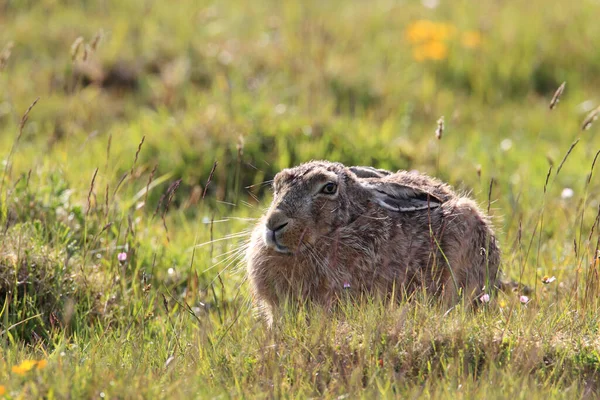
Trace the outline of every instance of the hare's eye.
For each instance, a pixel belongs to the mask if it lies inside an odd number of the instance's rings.
[[[337,187],[337,186],[335,183],[331,182],[329,182],[322,187],[321,192],[325,194],[331,195],[336,193]]]

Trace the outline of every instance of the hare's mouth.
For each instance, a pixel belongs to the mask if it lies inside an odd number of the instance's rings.
[[[284,254],[290,254],[292,253],[288,247],[280,244],[276,242],[272,242],[270,243],[267,241],[266,245],[279,253]]]
[[[276,245],[274,248],[277,252],[284,254],[291,254],[291,252],[288,247],[277,244]]]
[[[286,246],[279,243],[278,236],[279,236],[277,232],[267,228],[265,229],[264,240],[265,244],[270,248],[280,253],[285,254],[291,254],[290,249]]]

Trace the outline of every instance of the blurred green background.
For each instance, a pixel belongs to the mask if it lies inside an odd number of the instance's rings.
[[[219,2],[179,1],[175,4],[157,1],[48,1],[2,3],[0,42],[3,46],[13,43],[12,54],[2,72],[0,119],[2,148],[10,148],[20,116],[35,97],[41,97],[34,119],[25,129],[14,171],[50,161],[74,182],[85,167],[90,175],[94,167],[102,167],[108,136],[113,135],[112,152],[117,156],[133,153],[144,134],[146,140],[141,162],[184,179],[180,195],[203,183],[215,160],[219,161],[217,185],[221,199],[238,188],[226,183],[239,160],[242,187],[266,180],[283,167],[318,158],[389,168],[420,169],[473,189],[477,187],[476,165],[481,165],[482,177],[512,178],[514,191],[528,191],[546,171],[549,157],[556,164],[577,135],[581,119],[596,105],[600,66],[600,54],[594,50],[600,28],[594,21],[600,6],[597,1],[585,0],[576,4],[524,2],[467,1],[451,2],[386,1],[312,2]],[[592,131],[584,137],[588,151],[576,154],[586,169],[599,141]],[[546,107],[553,92],[564,81],[569,82],[560,107],[550,115]],[[439,160],[434,133],[436,120],[443,115],[447,121]],[[119,156],[110,165],[116,177],[130,167]],[[79,36],[84,40],[74,56],[72,46]],[[565,166],[565,177],[576,168],[575,163]]]

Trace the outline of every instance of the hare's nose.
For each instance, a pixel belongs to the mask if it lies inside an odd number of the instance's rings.
[[[277,212],[272,215],[269,219],[266,224],[266,226],[270,231],[275,232],[281,231],[287,226],[289,222],[287,217],[281,213]]]
[[[284,232],[290,221],[283,213],[278,210],[272,214],[268,220],[265,225],[265,234],[264,238],[266,245],[272,248],[281,253],[290,253],[289,249],[284,245],[281,242],[282,237]]]
[[[288,222],[286,222],[279,224],[279,225],[272,228],[271,229],[268,225],[268,228],[274,232],[277,232],[283,230],[288,224]]]

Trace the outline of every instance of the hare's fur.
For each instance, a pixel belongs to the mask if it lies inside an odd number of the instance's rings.
[[[458,195],[447,185],[438,180],[418,173],[402,171],[396,173],[365,167],[350,167],[325,161],[313,161],[281,172],[275,177],[273,202],[254,230],[247,256],[248,273],[254,298],[270,321],[286,300],[297,300],[315,303],[329,307],[346,292],[359,297],[364,294],[403,296],[421,287],[451,303],[462,297],[472,299],[495,285],[500,259],[500,252],[489,219],[471,199]],[[324,193],[336,186],[336,194]],[[331,182],[334,186],[323,187]]]

